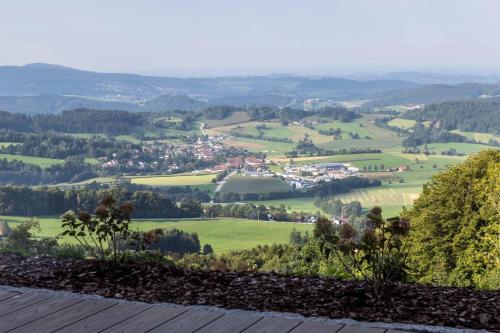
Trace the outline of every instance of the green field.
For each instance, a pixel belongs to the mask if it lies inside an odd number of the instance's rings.
[[[415,199],[417,199],[421,190],[421,186],[408,185],[402,184],[390,184],[379,187],[354,190],[348,193],[333,196],[339,199],[346,203],[353,201],[359,201],[364,209],[369,209],[375,206],[380,206],[383,210],[385,217],[397,215],[401,210],[403,206],[410,207]],[[396,186],[398,185],[405,185],[403,186]]]
[[[406,129],[411,128],[415,126],[417,122],[414,120],[398,118],[395,118],[386,123],[390,126],[392,126]]]
[[[136,144],[142,143],[140,142],[142,141],[130,135],[119,135],[114,137],[116,138],[114,139],[118,140],[130,142]]]
[[[0,148],[4,148],[10,146],[18,145],[21,143],[15,142],[0,142]]]
[[[362,139],[349,139],[337,140],[321,144],[321,147],[329,149],[348,149],[355,148],[359,149],[374,148],[389,148],[397,146],[401,144],[402,138],[398,136],[398,133],[384,128],[379,127],[374,124],[375,119],[382,117],[385,115],[373,114],[368,114],[350,123],[345,123],[344,126],[350,126],[345,129],[348,131],[354,131],[358,133]],[[372,139],[363,139],[365,136],[368,136]]]
[[[478,142],[487,143],[491,140],[495,140],[500,142],[500,136],[497,136],[490,133],[472,132],[466,132],[458,130],[453,130],[449,132],[461,135]]]
[[[469,155],[478,152],[482,150],[494,148],[490,146],[480,144],[476,144],[456,142],[451,142],[447,143],[432,143],[427,145],[428,149],[439,154],[443,151],[446,151],[450,149],[456,149],[458,153]],[[423,146],[418,147],[422,149],[426,146],[421,145]]]
[[[370,135],[371,133],[367,131],[364,127],[360,126],[360,123],[355,121],[350,122],[331,121],[333,122],[321,123],[313,127],[319,130],[319,129],[324,130],[335,129],[339,128],[342,132],[342,139],[350,139],[348,132],[356,133],[363,138]]]
[[[406,105],[389,105],[391,106],[375,107],[374,109],[380,112],[381,111],[397,111],[401,113],[404,113],[412,109],[410,106]]]
[[[252,201],[253,204],[258,205],[263,205],[267,207],[273,206],[278,208],[282,204],[286,206],[288,212],[302,212],[307,213],[314,214],[322,210],[314,205],[314,198],[291,198],[289,199],[263,200],[264,201]]]
[[[88,139],[96,137],[105,138],[107,138],[107,135],[102,133],[62,133],[62,134],[73,137],[78,138]]]
[[[289,234],[293,228],[303,231],[307,230],[311,231],[314,226],[310,224],[281,222],[261,222],[237,219],[201,219],[197,220],[135,220],[131,226],[132,230],[140,230],[144,231],[159,228],[175,228],[189,232],[196,232],[199,236],[201,245],[207,243],[211,244],[214,250],[219,253],[226,252],[233,250],[248,249],[260,244],[287,243],[289,239]],[[48,218],[39,218],[42,231],[38,235],[44,237],[54,237],[61,233],[60,220],[54,217]],[[9,222],[11,227],[24,220],[24,217],[0,216],[0,219]],[[73,238],[66,237],[60,242],[77,243]]]
[[[266,194],[272,192],[287,192],[291,190],[291,187],[285,182],[279,178],[267,177],[260,177],[244,176],[236,175],[229,178],[222,187],[220,191],[222,193],[235,193],[244,194],[249,193]]]
[[[296,164],[324,163],[329,162],[344,163],[348,163],[359,168],[370,165],[375,166],[375,165],[379,166],[384,163],[384,168],[395,167],[408,164],[415,156],[408,157],[393,153],[368,153],[366,154],[352,154],[328,156],[310,157],[300,157],[291,159]],[[281,163],[290,163],[290,158],[280,158],[278,159],[273,159],[273,161]]]
[[[41,168],[45,168],[58,164],[63,164],[64,160],[60,159],[56,159],[40,157],[27,156],[23,155],[1,154],[0,153],[0,158],[2,159],[4,158],[8,160],[16,160],[21,161],[25,163],[34,164],[40,166]]]
[[[240,148],[244,148],[250,151],[255,152],[264,152],[270,157],[284,156],[285,152],[293,150],[297,144],[293,143],[276,142],[253,139],[235,137],[230,140],[224,141],[224,145]]]
[[[273,137],[283,139],[290,139],[295,142],[297,142],[302,139],[307,134],[314,143],[319,144],[328,142],[332,140],[331,136],[322,135],[315,131],[303,126],[291,124],[287,126],[282,125],[280,122],[274,121],[264,122],[252,121],[250,122],[242,123],[235,125],[223,126],[210,129],[206,132],[213,135],[222,134],[229,134],[232,132],[237,132],[243,134],[247,134],[255,136],[259,136],[259,131],[256,127],[265,125],[266,128],[262,130],[264,137]]]
[[[250,117],[247,112],[240,111],[232,113],[229,117],[219,120],[211,120],[209,119],[205,120],[206,127],[209,128],[224,126],[245,122],[250,120]]]
[[[187,175],[174,175],[156,176],[152,176],[130,177],[131,183],[136,184],[154,186],[178,186],[199,185],[210,184],[215,175],[211,174],[194,175],[192,174]]]

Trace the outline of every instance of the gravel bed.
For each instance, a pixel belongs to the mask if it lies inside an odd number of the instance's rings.
[[[332,278],[312,276],[291,276],[266,273],[231,272],[188,270],[152,264],[128,263],[112,268],[91,260],[59,259],[48,257],[28,258],[5,254],[0,256],[0,284],[18,287],[41,288],[91,294],[122,299],[152,303],[165,302],[186,305],[202,305],[233,309],[295,313],[306,316],[318,316],[330,318],[348,318],[360,321],[433,325],[461,328],[484,329],[500,333],[500,291],[481,291],[465,288],[436,287],[418,284],[393,284],[382,299],[376,297],[364,281],[345,281]]]

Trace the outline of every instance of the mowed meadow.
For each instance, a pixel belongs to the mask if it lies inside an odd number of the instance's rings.
[[[194,219],[176,220],[154,219],[133,219],[131,226],[131,230],[145,231],[159,228],[163,228],[167,229],[174,228],[191,233],[197,233],[199,237],[201,245],[208,243],[212,246],[215,252],[220,253],[224,253],[235,250],[249,249],[258,245],[272,244],[277,243],[288,243],[290,232],[294,229],[304,232],[307,231],[312,232],[313,225],[304,223],[276,222],[244,220],[242,219],[220,218],[218,219]],[[61,223],[61,219],[56,217],[40,217],[36,219],[40,222],[41,230],[36,235],[40,237],[55,237],[62,232]],[[0,220],[5,221],[12,227],[27,219],[26,217],[12,216],[0,216]],[[68,236],[59,239],[59,242],[75,244],[78,241]]]
[[[182,174],[180,175],[157,175],[147,176],[129,177],[131,183],[140,185],[159,186],[182,186],[203,185],[210,184],[212,180],[216,176],[213,174]]]

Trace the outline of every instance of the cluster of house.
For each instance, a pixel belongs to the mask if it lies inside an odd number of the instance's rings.
[[[197,142],[191,147],[192,150],[197,158],[206,161],[210,161],[214,160],[216,155],[224,149],[224,147],[219,141],[221,140],[216,140],[213,138],[206,140],[202,138],[198,138]]]
[[[306,120],[308,121],[303,120],[300,120],[296,121],[292,121],[293,126],[294,125],[301,126],[314,126],[320,124],[320,121],[314,120]]]
[[[235,157],[227,157],[225,162],[214,166],[203,171],[210,172],[219,172],[236,170],[240,170],[245,173],[252,172],[258,174],[265,173],[266,169],[266,164],[264,159],[261,159],[254,156],[250,156],[244,157],[237,156]]]
[[[304,188],[313,187],[318,181],[330,181],[334,179],[340,179],[359,175],[359,169],[348,164],[336,163],[321,163],[317,164],[295,165],[289,165],[284,168],[284,173],[281,175],[288,183],[296,188]]]
[[[194,154],[202,159],[205,153],[208,160],[213,155],[199,147],[194,149],[184,145],[157,143],[150,144],[144,145],[141,150],[137,149],[131,149],[125,152],[117,153],[112,153],[107,156],[101,157],[97,159],[103,169],[127,169],[150,170],[156,170],[160,164],[165,169],[169,171],[174,171],[179,168],[176,162],[171,159],[178,156],[182,156]]]

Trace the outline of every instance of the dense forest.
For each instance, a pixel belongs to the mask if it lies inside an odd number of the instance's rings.
[[[0,184],[27,185],[32,185],[56,183],[67,182],[77,182],[96,177],[100,171],[93,165],[84,162],[84,158],[75,156],[66,158],[63,164],[55,164],[46,168],[42,168],[38,165],[26,163],[16,160],[0,159]]]
[[[429,105],[418,111],[406,113],[406,117],[420,121],[430,121],[436,124],[437,127],[449,130],[458,129],[464,131],[491,133],[496,135],[500,135],[500,100],[473,100],[469,101],[457,101],[434,104]]]
[[[263,106],[261,107],[253,107],[248,109],[248,112],[251,118],[257,120],[266,120],[277,119],[285,121],[299,121],[308,116],[316,115],[329,118],[333,120],[338,120],[342,122],[349,122],[361,116],[358,113],[348,110],[344,107],[340,106],[334,107],[327,107],[314,111],[307,111],[300,109],[286,107],[281,109],[277,108]]]
[[[458,134],[452,133],[448,131],[443,129],[431,128],[426,127],[419,122],[412,130],[413,131],[408,131],[408,136],[404,139],[402,143],[404,147],[415,147],[420,145],[432,143],[461,142],[469,142],[470,140],[463,136]]]
[[[251,193],[240,194],[233,192],[228,193],[216,192],[214,198],[214,202],[234,202],[242,200],[267,200],[291,198],[304,197],[324,197],[336,194],[348,192],[353,189],[362,188],[381,186],[381,182],[378,180],[371,180],[359,177],[348,177],[350,178],[334,179],[328,182],[322,181],[318,182],[314,187],[305,189],[296,189],[285,192],[270,192],[265,194]]]
[[[9,154],[44,157],[62,159],[71,156],[99,157],[104,156],[108,153],[112,152],[121,154],[135,150],[141,151],[141,146],[130,142],[99,137],[88,138],[79,138],[62,134],[50,133],[15,133],[8,131],[0,131],[0,142],[13,142],[18,144],[7,145],[0,148],[0,152]]]
[[[110,194],[120,203],[131,202],[134,207],[133,217],[140,218],[177,218],[200,217],[202,213],[201,201],[207,201],[208,197],[206,193],[181,187],[163,191],[138,187],[127,189],[126,187],[100,188],[95,189],[90,187],[63,191],[57,188],[45,188],[35,189],[27,187],[3,186],[0,190],[0,215],[36,216],[47,215],[59,215],[68,210],[76,210],[92,211],[102,198]]]
[[[51,131],[71,133],[102,133],[110,135],[130,134],[135,126],[144,126],[146,121],[151,115],[144,113],[134,113],[125,111],[107,110],[76,109],[61,112],[60,114],[40,114],[31,117],[23,114],[0,111],[0,128],[28,132],[44,132]]]

